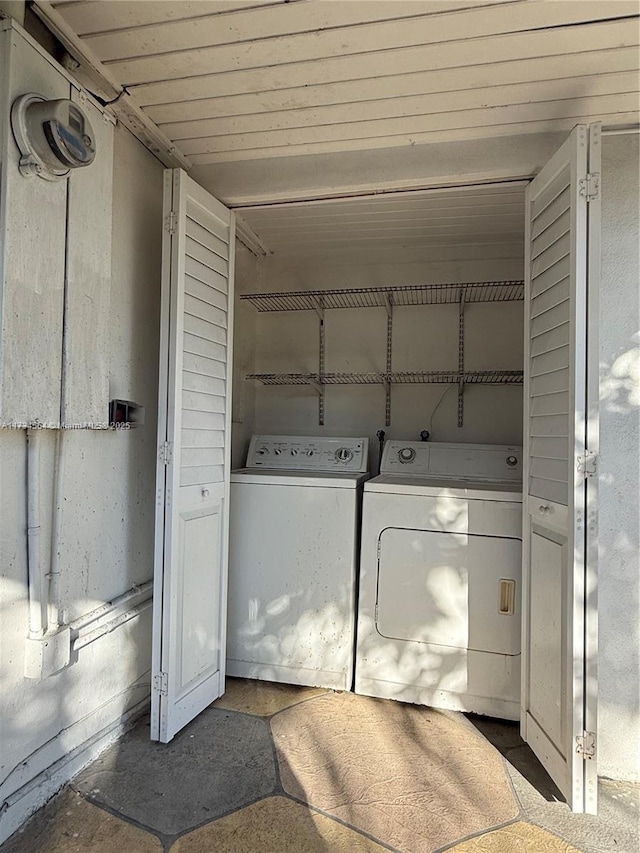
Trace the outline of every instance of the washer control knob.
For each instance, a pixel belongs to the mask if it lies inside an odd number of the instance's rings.
[[[259,456],[260,455],[264,455],[269,453],[269,449],[265,447],[261,447],[258,451]]]
[[[282,451],[280,448],[276,448],[275,450],[274,448],[274,454],[277,455],[281,455]]]
[[[342,447],[337,450],[335,454],[335,458],[339,461],[344,462],[349,462],[353,457],[353,452],[350,448],[346,447]]]
[[[506,462],[508,466],[513,467],[514,467],[518,464],[518,460],[516,456],[511,455],[506,458]]]
[[[290,452],[292,456],[296,456],[298,455],[298,451],[296,448],[292,448],[290,451]]]
[[[311,457],[314,455],[314,451],[313,449],[309,449],[308,451],[307,449],[307,456]]]
[[[415,449],[408,447],[403,447],[398,452],[398,458],[401,463],[410,463],[415,459],[416,453]]]

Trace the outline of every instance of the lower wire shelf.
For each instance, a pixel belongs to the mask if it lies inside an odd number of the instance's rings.
[[[319,387],[331,385],[371,385],[404,384],[467,384],[511,385],[523,383],[523,371],[507,370],[494,370],[492,371],[466,371],[462,374],[456,371],[398,372],[387,374],[383,372],[345,373],[272,373],[250,374],[245,378],[255,380],[266,386],[304,386]]]

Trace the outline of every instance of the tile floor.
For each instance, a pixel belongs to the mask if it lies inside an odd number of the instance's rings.
[[[433,853],[446,850],[461,853],[636,853],[640,848],[638,829],[639,788],[602,782],[599,817],[572,815],[540,765],[520,738],[515,724],[328,691],[230,679],[225,696],[206,710],[168,745],[151,744],[147,720],[141,720],[131,731],[74,779],[73,783],[0,848],[0,853],[221,853]]]

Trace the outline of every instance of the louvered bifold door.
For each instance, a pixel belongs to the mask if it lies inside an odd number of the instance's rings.
[[[152,710],[151,739],[168,742],[181,728],[224,692],[230,453],[231,343],[235,230],[235,216],[180,170],[165,171],[162,299],[155,564]]]
[[[576,812],[595,809],[595,758],[587,771],[584,749],[589,746],[585,730],[585,707],[587,700],[587,657],[585,646],[585,514],[587,509],[584,464],[587,435],[587,392],[588,176],[589,129],[580,125],[529,186],[526,197],[525,342],[523,621],[522,734]]]

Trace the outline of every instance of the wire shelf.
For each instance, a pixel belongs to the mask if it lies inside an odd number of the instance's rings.
[[[489,384],[493,385],[512,384],[523,385],[523,371],[506,370],[501,371],[487,371],[465,372],[464,377],[465,384]]]
[[[253,374],[247,375],[246,379],[254,379],[265,385],[278,385],[282,386],[303,385],[340,385],[361,384],[365,385],[378,384],[384,384],[384,374],[378,373],[328,373],[321,376],[316,373],[305,374],[299,373],[268,373],[266,374]]]
[[[293,311],[327,309],[374,307],[388,307],[389,301],[396,306],[447,304],[459,303],[462,299],[465,303],[522,301],[524,297],[524,283],[520,280],[438,284],[332,290],[324,290],[243,294],[239,299],[249,301],[259,312]]]
[[[369,373],[327,373],[322,376],[316,373],[271,373],[247,375],[246,379],[254,379],[264,385],[275,386],[372,385],[397,384],[458,384],[461,380],[465,384],[488,384],[495,385],[523,383],[523,371],[502,370],[498,371],[473,371],[460,374],[456,371],[398,372],[387,374],[383,372]]]

